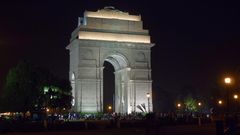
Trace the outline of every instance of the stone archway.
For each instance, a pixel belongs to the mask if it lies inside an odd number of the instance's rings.
[[[125,95],[127,94],[124,94],[128,91],[126,87],[130,79],[129,76],[130,76],[128,71],[129,63],[126,57],[125,58],[122,54],[116,53],[112,53],[112,54],[107,56],[104,60],[112,64],[114,68],[115,72],[114,71],[115,77],[115,92],[114,99],[115,112],[117,112],[122,113],[127,112],[127,104],[126,104],[128,99]]]
[[[83,18],[80,18],[79,26],[72,32],[72,36],[70,40],[70,44],[66,47],[70,52],[70,81],[72,81],[72,73],[74,73],[74,78],[75,82],[73,95],[75,100],[75,103],[73,107],[75,111],[84,112],[103,112],[103,64],[105,60],[113,65],[115,72],[115,111],[121,113],[141,112],[136,106],[140,104],[145,104],[149,111],[152,111],[152,95],[148,99],[145,94],[149,93],[152,94],[151,65],[151,48],[154,44],[150,43],[150,37],[147,30],[143,29],[142,23],[140,15],[130,15],[125,12],[119,12],[119,10],[105,8],[96,12],[86,11]]]
[[[106,113],[115,112],[115,83],[116,85],[115,80],[115,73],[114,75],[115,70],[112,64],[106,61],[104,61],[103,68],[104,66],[103,71],[103,112]]]

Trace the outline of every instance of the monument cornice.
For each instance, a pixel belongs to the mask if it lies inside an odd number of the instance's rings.
[[[76,39],[74,40],[65,48],[69,49],[71,45],[77,44],[78,45],[84,47],[84,46],[89,47],[99,47],[103,48],[101,47],[116,48],[120,48],[118,47],[122,48],[122,47],[126,48],[143,49],[148,49],[154,46],[156,44],[152,43],[140,43],[124,42],[107,41],[93,40],[80,39]]]

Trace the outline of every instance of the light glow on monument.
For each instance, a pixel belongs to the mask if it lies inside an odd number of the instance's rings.
[[[79,39],[96,40],[112,41],[121,42],[126,42],[143,43],[150,43],[150,38],[149,36],[139,35],[122,34],[109,33],[95,32],[88,32],[83,31],[79,32]]]
[[[141,16],[133,15],[129,15],[128,13],[120,12],[114,12],[103,10],[99,10],[96,12],[87,11],[84,13],[85,17],[99,18],[110,19],[126,20],[131,21],[141,21]]]

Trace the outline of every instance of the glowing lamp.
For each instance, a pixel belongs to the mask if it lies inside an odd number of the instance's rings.
[[[108,106],[108,110],[111,110],[112,108],[112,106]]]
[[[234,94],[233,97],[234,99],[238,99],[238,95],[236,94]]]
[[[231,84],[231,80],[232,81],[230,77],[226,77],[224,80],[225,84]]]
[[[147,98],[150,98],[150,93],[148,93],[146,94]]]
[[[220,100],[218,102],[219,105],[223,104],[223,102],[224,101]]]

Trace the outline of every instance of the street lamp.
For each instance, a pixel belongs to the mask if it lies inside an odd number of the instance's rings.
[[[238,99],[238,95],[236,94],[234,94],[233,97],[236,101]]]
[[[46,112],[49,113],[50,109],[48,108],[46,108]]]
[[[226,85],[230,85],[232,83],[232,79],[230,77],[226,77],[224,80],[224,81]],[[227,110],[229,114],[229,89],[227,89]]]
[[[198,102],[198,106],[201,114],[202,112],[202,106],[201,108],[202,104],[201,102]]]
[[[112,108],[112,106],[110,104],[108,107],[109,114],[111,112]]]
[[[146,94],[148,101],[148,112],[150,112],[150,93],[148,93]]]
[[[181,106],[180,102],[179,104],[178,102],[177,107],[180,108]]]
[[[202,122],[201,121],[202,111],[202,107],[201,109],[202,103],[200,102],[198,102],[199,109],[198,107],[199,111],[198,118],[198,124],[200,127]]]
[[[237,113],[238,110],[238,106],[237,102],[234,103],[235,108],[234,108]],[[234,94],[233,97],[235,101],[239,100],[238,99],[238,95],[236,94]]]
[[[226,77],[224,80],[225,84],[231,84],[232,80],[230,77]]]
[[[223,101],[222,100],[218,100],[218,104],[221,105],[223,104]]]
[[[176,109],[177,113],[181,113],[181,107],[182,107],[181,103],[177,103],[176,105]]]

